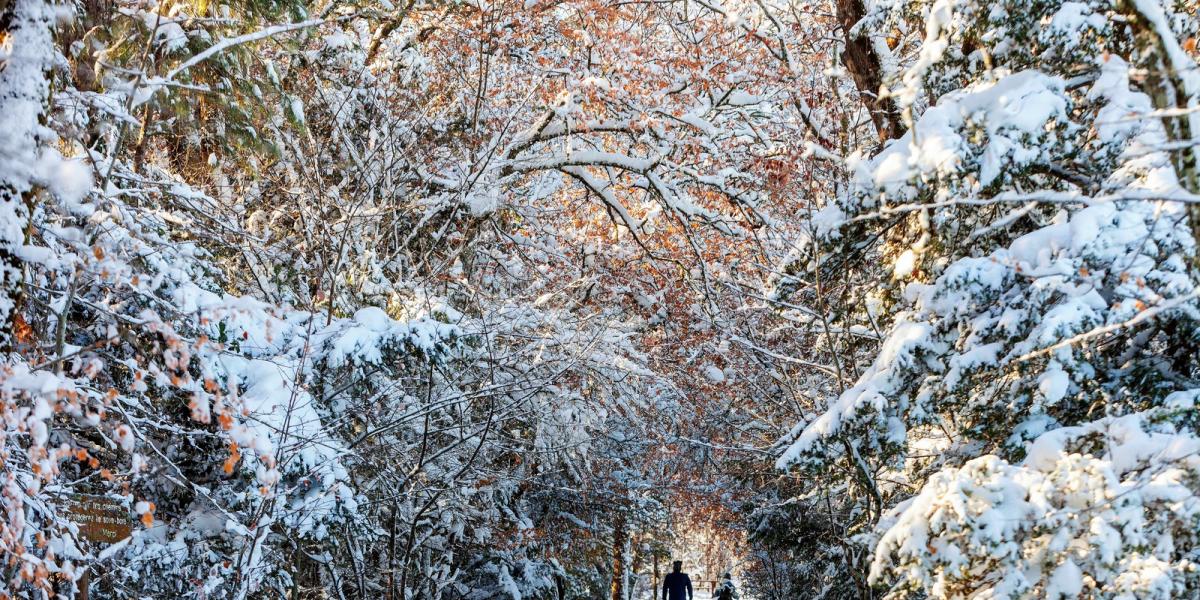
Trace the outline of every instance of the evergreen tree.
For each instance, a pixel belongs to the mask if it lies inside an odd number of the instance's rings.
[[[817,270],[857,255],[867,259],[848,266],[890,281],[856,313],[887,326],[887,335],[870,365],[814,419],[794,428],[778,465],[847,473],[866,501],[859,543],[873,550],[870,579],[892,596],[1166,598],[1194,595],[1200,587],[1194,562],[1200,549],[1200,437],[1196,436],[1197,344],[1200,340],[1193,143],[1198,67],[1184,46],[1194,49],[1197,22],[1191,8],[1166,2],[993,2],[936,0],[881,3],[858,27],[924,33],[889,85],[912,127],[876,155],[850,157],[851,185],[818,214],[812,252],[824,257]]]

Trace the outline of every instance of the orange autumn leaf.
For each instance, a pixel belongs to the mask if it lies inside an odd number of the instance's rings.
[[[237,443],[231,443],[231,454],[226,460],[223,465],[223,471],[227,474],[232,474],[234,469],[240,458],[240,452]]]
[[[13,330],[16,341],[23,344],[33,341],[33,330],[21,313],[16,313],[13,318]]]

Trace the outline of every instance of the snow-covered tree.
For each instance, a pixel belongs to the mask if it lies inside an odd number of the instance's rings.
[[[816,217],[806,267],[826,272],[857,268],[889,283],[863,296],[847,317],[886,327],[886,336],[868,367],[850,377],[823,413],[793,429],[778,465],[844,473],[865,500],[859,543],[873,549],[870,580],[893,596],[976,597],[1179,597],[1196,593],[1198,459],[1196,421],[1198,317],[1194,127],[1196,102],[1195,15],[1186,6],[1154,1],[1002,3],[942,0],[879,3],[857,28],[905,35],[895,53],[903,60],[887,90],[911,121],[910,130],[875,154],[848,157],[849,184]]]

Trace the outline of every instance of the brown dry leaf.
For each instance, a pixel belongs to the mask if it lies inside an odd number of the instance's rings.
[[[21,313],[17,313],[13,320],[13,328],[16,341],[21,344],[27,344],[33,342],[34,333],[32,328]]]

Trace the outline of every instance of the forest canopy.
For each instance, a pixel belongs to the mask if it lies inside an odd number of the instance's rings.
[[[1166,599],[1200,596],[1200,11],[1193,0],[0,0],[0,600],[68,598],[491,600],[658,599],[673,560],[682,560],[702,599],[728,574],[733,598]]]

